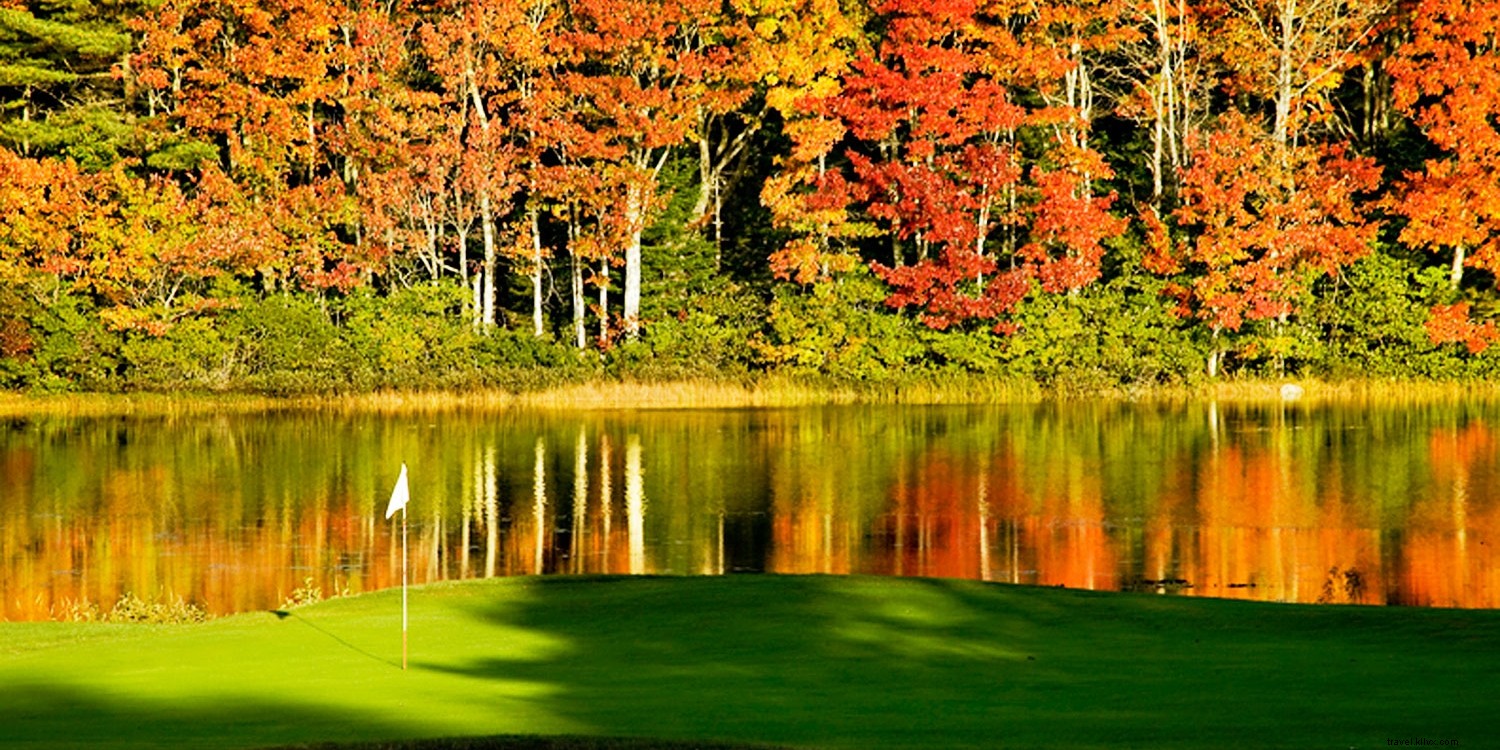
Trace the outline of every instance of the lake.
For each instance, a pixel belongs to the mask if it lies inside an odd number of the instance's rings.
[[[107,607],[126,592],[150,600],[182,597],[216,614],[278,607],[299,588],[356,593],[401,584],[401,521],[383,516],[402,462],[410,471],[409,554],[412,582],[506,575],[813,573],[953,577],[1051,586],[1279,601],[1489,608],[1500,606],[1500,406],[1482,403],[1382,406],[1110,403],[972,407],[852,407],[774,410],[453,413],[398,417],[311,412],[160,418],[30,418],[0,423],[0,618],[46,620],[85,600]]]

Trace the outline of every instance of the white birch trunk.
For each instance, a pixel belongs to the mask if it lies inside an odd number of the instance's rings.
[[[495,223],[488,188],[481,190],[480,207],[484,250],[483,263],[480,274],[480,327],[485,330],[491,329],[495,324],[495,283],[494,278],[496,255]]]
[[[623,311],[625,334],[632,340],[638,338],[640,327],[640,310],[642,271],[642,243],[644,202],[640,187],[632,187],[627,200],[627,220],[630,227],[630,239],[625,252],[625,269]]]
[[[600,260],[598,296],[599,310],[599,318],[598,339],[601,347],[607,345],[609,340],[609,262],[606,258]]]
[[[571,259],[570,268],[574,339],[576,348],[583,349],[586,345],[584,284],[582,271],[583,267],[583,260],[575,255]]]

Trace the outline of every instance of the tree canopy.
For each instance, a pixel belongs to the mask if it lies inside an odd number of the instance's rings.
[[[783,369],[864,378],[897,371],[959,371],[1122,382],[1188,379],[1230,371],[1471,375],[1489,371],[1500,268],[1500,138],[1495,38],[1500,2],[1353,0],[729,0],[441,0],[434,2],[164,0],[152,3],[18,2],[0,8],[0,359],[12,387],[122,385],[151,357],[164,357],[194,382],[225,385],[265,344],[247,320],[276,298],[307,301],[352,350],[371,344],[350,330],[367,308],[432,332],[475,359],[549,366]]]

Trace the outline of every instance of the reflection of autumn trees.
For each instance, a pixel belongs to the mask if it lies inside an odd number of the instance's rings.
[[[980,478],[976,466],[945,451],[934,450],[922,456],[903,471],[898,471],[890,491],[891,506],[877,526],[877,539],[888,546],[890,554],[887,568],[879,572],[893,574],[976,578],[980,571]]]
[[[1200,518],[1196,529],[1175,529],[1171,535],[1172,556],[1179,561],[1178,577],[1192,582],[1198,594],[1285,601],[1318,601],[1332,571],[1357,571],[1366,588],[1354,592],[1353,601],[1374,602],[1380,570],[1378,530],[1361,524],[1355,515],[1364,498],[1342,494],[1336,471],[1329,469],[1311,491],[1305,482],[1294,481],[1286,435],[1276,433],[1261,445],[1231,445],[1214,452],[1199,468],[1198,490],[1193,497]],[[1332,593],[1342,602],[1352,599],[1342,577]]]
[[[1405,540],[1397,599],[1400,603],[1430,606],[1499,607],[1496,545],[1500,543],[1495,531],[1500,528],[1500,498],[1496,498],[1495,482],[1500,481],[1500,463],[1497,459],[1495,435],[1486,424],[1477,421],[1433,430],[1428,439],[1427,449],[1432,479],[1427,492],[1416,498]]]
[[[1074,438],[1077,427],[1038,414],[997,433],[980,451],[949,434],[912,456],[899,456],[891,473],[888,508],[862,525],[816,489],[823,474],[778,490],[776,512],[776,570],[791,572],[859,572],[958,577],[1087,588],[1131,588],[1278,601],[1349,603],[1401,603],[1494,606],[1493,552],[1474,538],[1494,539],[1497,513],[1491,501],[1480,515],[1467,509],[1466,476],[1486,471],[1481,487],[1497,486],[1487,431],[1478,424],[1463,434],[1463,453],[1434,454],[1428,467],[1418,467],[1389,425],[1293,425],[1287,415],[1238,415],[1217,435],[1184,436],[1183,431],[1105,417],[1103,429]],[[1409,503],[1400,493],[1413,486],[1456,487],[1445,500]],[[1435,447],[1454,440],[1438,429],[1432,437]],[[1474,550],[1490,556],[1486,564],[1475,564]],[[864,560],[850,554],[862,538]],[[1395,477],[1392,465],[1405,466],[1406,477]]]
[[[1229,409],[1107,407],[1023,407],[1001,411],[836,409],[774,412],[618,414],[563,418],[508,415],[396,418],[316,416],[35,422],[0,431],[0,467],[9,490],[0,500],[0,617],[38,619],[84,600],[107,606],[127,591],[146,598],[182,596],[216,613],[274,607],[308,579],[324,593],[392,586],[400,579],[399,541],[379,515],[400,460],[412,465],[411,556],[415,581],[541,573],[864,573],[952,577],[1100,589],[1130,589],[1269,600],[1500,607],[1497,440],[1482,411],[1437,409],[1398,416],[1378,412]]]

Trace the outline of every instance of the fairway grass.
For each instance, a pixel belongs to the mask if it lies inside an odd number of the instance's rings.
[[[589,736],[833,748],[932,747],[1384,747],[1390,739],[1456,740],[1467,748],[1498,743],[1495,687],[1500,684],[1500,612],[1280,605],[915,579],[756,576],[700,578],[512,578],[433,585],[411,591],[410,669],[401,671],[400,593],[391,591],[330,601],[284,613],[251,613],[184,627],[39,623],[0,624],[0,748],[266,747],[509,735],[509,740],[444,742],[421,747],[640,748],[652,745],[620,738],[590,745]]]

